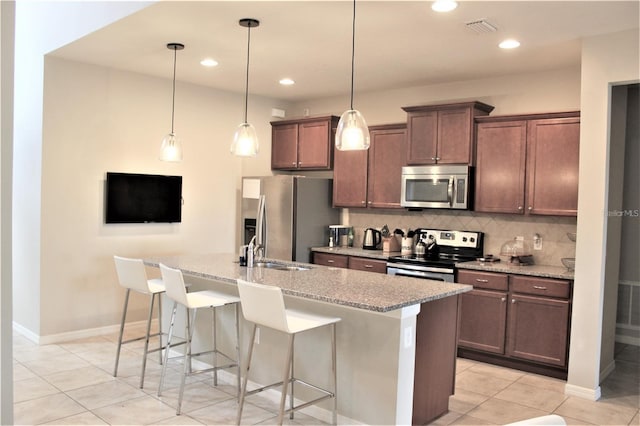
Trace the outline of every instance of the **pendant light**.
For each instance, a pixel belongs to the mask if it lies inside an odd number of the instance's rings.
[[[244,122],[239,125],[236,130],[231,147],[231,151],[234,155],[244,157],[256,157],[259,147],[257,135],[254,127],[247,122],[248,95],[249,73],[250,43],[251,37],[251,28],[259,27],[260,23],[257,19],[246,18],[239,21],[239,25],[248,29],[247,56],[245,95]]]
[[[184,50],[184,45],[180,43],[167,43],[167,48],[174,51],[173,77],[172,96],[171,125],[171,132],[165,136],[162,142],[160,154],[160,161],[177,162],[182,161],[183,155],[181,140],[177,138],[174,132],[175,93],[176,75],[176,62],[177,50]]]
[[[364,118],[361,113],[353,108],[354,78],[355,35],[356,0],[353,0],[353,7],[352,36],[351,78],[350,109],[344,112],[341,116],[338,125],[336,135],[336,148],[343,151],[352,150],[365,150],[369,148],[370,144],[370,136],[368,127]]]

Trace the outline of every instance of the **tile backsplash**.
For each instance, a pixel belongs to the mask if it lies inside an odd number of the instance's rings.
[[[499,255],[502,244],[520,235],[533,247],[533,237],[537,232],[542,238],[542,250],[536,250],[532,252],[536,264],[562,266],[561,257],[575,257],[575,243],[569,240],[566,234],[570,232],[576,232],[576,217],[538,216],[523,216],[503,214],[489,214],[466,211],[436,210],[426,210],[419,212],[412,212],[405,210],[398,210],[362,211],[350,210],[343,215],[349,225],[353,226],[355,231],[354,246],[362,246],[363,229],[370,228],[380,229],[386,223],[392,232],[397,228],[407,231],[407,229],[428,228],[450,230],[480,231],[485,233],[484,254],[490,254]]]

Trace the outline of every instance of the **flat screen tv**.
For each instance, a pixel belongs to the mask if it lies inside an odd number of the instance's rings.
[[[175,176],[140,174],[107,172],[106,181],[106,194],[105,223],[168,223],[181,222],[182,192],[182,176]]]

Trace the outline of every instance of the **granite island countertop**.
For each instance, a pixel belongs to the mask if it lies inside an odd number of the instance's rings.
[[[561,266],[541,265],[528,265],[524,266],[514,265],[507,262],[487,262],[472,261],[468,262],[460,262],[455,264],[456,268],[482,271],[489,272],[503,273],[524,275],[547,278],[557,278],[561,279],[574,280],[574,272],[570,271],[566,268]]]
[[[472,290],[472,286],[468,285],[396,276],[316,265],[265,259],[271,261],[306,267],[309,270],[282,270],[259,267],[248,268],[239,265],[236,254],[201,254],[145,258],[144,262],[147,266],[158,267],[159,263],[182,270],[184,274],[235,285],[238,278],[254,282],[281,287],[283,294],[377,312],[387,312],[452,296]]]

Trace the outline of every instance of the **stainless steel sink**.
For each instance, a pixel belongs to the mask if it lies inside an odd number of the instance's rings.
[[[283,263],[273,262],[267,261],[269,262],[255,262],[253,267],[260,267],[270,269],[284,270],[295,271],[306,271],[312,268],[302,266],[285,264]]]

